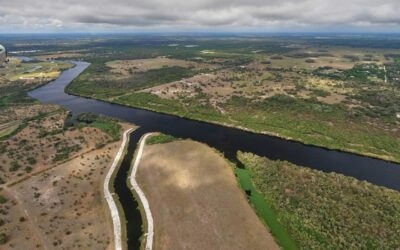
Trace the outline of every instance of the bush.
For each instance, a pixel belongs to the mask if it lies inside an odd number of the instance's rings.
[[[82,122],[91,127],[97,128],[101,130],[107,134],[115,141],[119,139],[120,137],[121,131],[121,127],[117,120],[104,116],[98,115],[91,113],[82,113],[77,116],[77,121]]]
[[[18,162],[14,161],[12,162],[11,163],[11,167],[10,165],[9,171],[13,171],[11,172],[17,171],[20,167],[21,169],[21,166]]]
[[[8,200],[8,199],[1,195],[0,196],[0,204],[3,204],[7,202]]]
[[[7,241],[8,240],[6,234],[4,233],[0,233],[0,244],[5,244]]]
[[[37,163],[36,159],[32,157],[28,157],[27,160],[30,165],[33,165]]]
[[[170,135],[160,134],[157,135],[154,135],[150,137],[146,140],[146,144],[148,145],[157,144],[168,143],[179,139]]]
[[[280,222],[287,228],[293,239],[295,239],[301,249],[397,249],[400,245],[400,239],[398,235],[400,228],[400,192],[376,186],[364,181],[359,181],[353,178],[333,173],[327,173],[298,166],[282,161],[274,161],[247,153],[238,153],[238,159],[251,173],[251,178],[257,190],[261,192],[268,204],[270,204],[276,213]]]

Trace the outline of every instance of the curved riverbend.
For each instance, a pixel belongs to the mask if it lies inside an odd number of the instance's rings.
[[[249,132],[229,127],[186,119],[164,114],[112,104],[106,102],[65,94],[64,89],[69,83],[90,65],[85,62],[76,62],[76,67],[63,72],[58,79],[40,88],[29,92],[30,96],[39,100],[44,103],[51,103],[60,105],[70,110],[74,113],[89,112],[107,115],[131,122],[142,127],[147,131],[157,131],[178,137],[187,138],[206,143],[222,152],[229,158],[234,158],[237,150],[253,153],[273,159],[286,160],[295,164],[321,170],[327,172],[335,172],[354,177],[360,180],[366,180],[372,183],[400,191],[400,165],[395,163],[369,157],[312,146],[271,136]]]
[[[140,187],[136,180],[136,175],[137,171],[143,152],[144,147],[147,137],[151,136],[153,134],[151,133],[146,133],[141,139],[139,143],[139,149],[138,147],[136,158],[135,158],[130,177],[129,177],[132,188],[135,191],[139,198],[144,210],[146,216],[147,222],[147,233],[145,233],[146,242],[145,249],[146,250],[152,250],[153,246],[154,227],[152,214],[150,208],[149,203],[144,193]]]
[[[250,152],[273,159],[286,160],[300,166],[305,166],[327,172],[334,172],[354,177],[360,180],[366,180],[374,184],[386,187],[400,191],[400,165],[395,163],[354,154],[321,148],[262,134],[258,134],[224,126],[181,118],[175,116],[122,106],[101,101],[65,94],[64,89],[69,83],[90,65],[85,62],[75,62],[76,66],[63,72],[58,79],[42,87],[27,93],[32,97],[37,99],[44,103],[57,104],[71,110],[74,114],[89,112],[111,116],[136,124],[141,127],[130,134],[128,153],[122,163],[115,180],[115,190],[123,207],[127,221],[128,245],[129,249],[138,249],[138,240],[141,235],[141,221],[140,212],[133,208],[138,206],[132,198],[132,194],[126,184],[127,175],[136,145],[141,137],[148,132],[156,131],[182,138],[187,138],[204,143],[224,153],[226,157],[236,162],[236,151]]]

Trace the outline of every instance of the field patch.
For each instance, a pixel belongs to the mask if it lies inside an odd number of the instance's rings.
[[[154,249],[161,249],[258,249],[279,249],[272,237],[248,204],[244,195],[238,186],[231,167],[222,157],[205,145],[186,140],[160,144],[146,145],[136,177],[148,200],[154,221]]]

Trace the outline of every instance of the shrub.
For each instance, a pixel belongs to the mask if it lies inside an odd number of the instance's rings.
[[[11,163],[11,167],[10,165],[9,171],[13,171],[11,172],[17,171],[20,167],[21,169],[21,166],[18,162],[14,161],[12,162]]]
[[[1,195],[0,196],[0,204],[3,204],[7,202],[9,200],[7,198]]]
[[[170,135],[160,134],[157,135],[154,135],[150,137],[146,140],[146,144],[148,145],[157,144],[168,143],[179,139]]]
[[[5,244],[7,241],[8,240],[6,234],[4,233],[0,233],[0,244]]]

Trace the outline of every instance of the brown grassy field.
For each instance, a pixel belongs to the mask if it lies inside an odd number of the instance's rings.
[[[16,107],[3,110],[7,116],[1,126],[16,122],[23,124],[15,133],[0,141],[0,178],[1,182],[0,191],[0,249],[113,249],[113,242],[112,225],[107,205],[103,197],[103,186],[104,178],[120,145],[121,141],[114,141],[111,135],[100,129],[86,125],[64,127],[67,113],[55,106],[35,105],[23,112]],[[121,123],[120,131],[125,130],[132,125]],[[35,117],[39,111],[49,111],[42,116]]]
[[[67,115],[65,111],[60,111],[42,118],[30,121],[15,135],[6,140],[0,141],[2,148],[0,166],[2,171],[0,171],[0,178],[2,182],[7,182],[14,181],[27,175],[32,172],[41,170],[52,166],[69,158],[76,156],[93,149],[98,145],[107,143],[110,139],[109,135],[100,131],[99,129],[90,127],[63,129],[65,119]]]
[[[318,101],[328,104],[341,104],[350,108],[360,105],[357,101],[351,98],[354,93],[354,89],[348,86],[344,86],[343,81],[335,79],[328,79],[313,75],[306,75],[302,73],[306,70],[311,71],[321,67],[331,67],[335,70],[347,70],[352,68],[356,64],[364,64],[375,63],[382,66],[385,63],[389,62],[383,55],[391,51],[381,50],[359,50],[351,48],[343,48],[339,49],[334,47],[326,50],[322,53],[314,48],[305,48],[292,53],[288,53],[284,56],[278,56],[282,59],[277,59],[273,56],[268,57],[260,55],[255,57],[251,63],[237,67],[223,68],[207,74],[200,74],[178,81],[149,88],[141,91],[151,93],[166,99],[176,99],[181,96],[192,97],[200,93],[207,95],[209,103],[220,112],[225,113],[221,104],[225,102],[233,96],[241,96],[261,100],[277,95],[287,95],[298,98],[308,99],[315,96],[313,91],[325,91],[326,96],[317,96]],[[359,57],[359,61],[355,62],[345,56]],[[295,57],[299,54],[309,55],[309,57]],[[307,63],[305,59],[312,59],[314,63]],[[367,61],[364,57],[366,53],[370,56]],[[205,53],[212,53],[212,51],[202,51]],[[319,56],[322,54],[326,54],[326,56]],[[300,85],[304,87],[299,88]]]
[[[191,141],[176,141],[164,144],[146,145],[142,159],[139,166],[137,178],[149,202],[154,220],[155,236],[154,249],[279,249],[274,240],[247,202],[244,193],[239,189],[231,167],[221,156],[205,145]]]
[[[103,198],[102,187],[105,176],[119,147],[119,141],[102,148],[83,155],[13,186],[3,190],[8,200],[8,216],[3,220],[7,221],[5,227],[9,240],[6,245],[1,247],[19,249],[113,249],[112,225],[108,217],[109,211]]]
[[[67,111],[55,105],[46,105],[40,104],[26,95],[27,91],[57,77],[63,70],[72,66],[66,63],[38,62],[24,63],[12,57],[10,63],[0,70],[0,215],[0,249],[113,249],[112,225],[107,205],[103,197],[103,186],[104,178],[121,143],[118,138],[122,131],[132,126],[103,117],[88,122],[80,121],[69,116]]]
[[[35,59],[44,61],[49,60],[56,60],[72,58],[81,57],[85,57],[85,54],[79,53],[81,52],[85,52],[82,50],[78,50],[80,51],[69,51],[65,53],[58,53],[35,56]]]
[[[120,76],[121,77],[127,76],[131,74],[139,72],[143,72],[155,69],[158,69],[166,67],[177,67],[190,68],[203,69],[211,67],[205,64],[194,62],[182,60],[175,59],[171,59],[166,57],[157,57],[155,58],[144,59],[130,60],[119,60],[107,62],[106,65],[111,68],[111,72]]]

